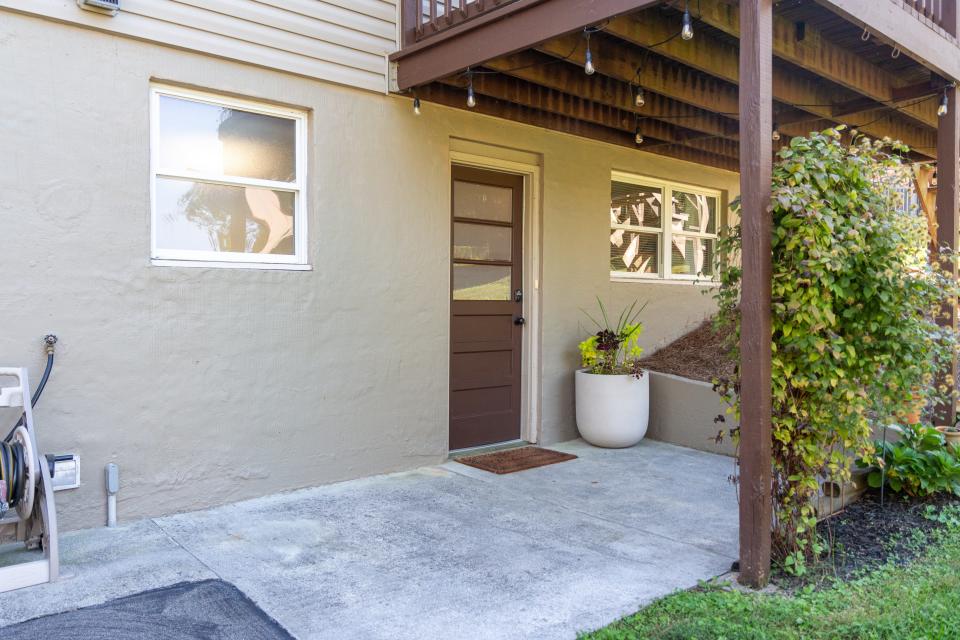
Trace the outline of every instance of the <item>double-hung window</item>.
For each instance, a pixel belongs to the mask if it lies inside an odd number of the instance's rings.
[[[152,243],[151,254],[154,264],[307,269],[306,201],[306,116],[304,112],[189,90],[155,85],[151,91]]]
[[[720,192],[674,183],[614,172],[611,183],[610,228],[610,276],[615,279],[715,280],[714,256],[719,225]]]

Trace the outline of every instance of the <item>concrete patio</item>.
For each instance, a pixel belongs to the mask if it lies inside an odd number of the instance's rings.
[[[115,529],[93,529],[66,534],[61,541],[61,582],[0,595],[0,626],[93,604],[160,586],[217,577],[234,584],[297,638],[574,638],[577,632],[597,628],[663,595],[726,572],[737,555],[737,513],[735,491],[727,479],[734,469],[731,459],[648,440],[629,450],[602,450],[574,440],[551,448],[578,454],[577,460],[500,477],[456,463],[286,493],[203,511],[129,523]]]

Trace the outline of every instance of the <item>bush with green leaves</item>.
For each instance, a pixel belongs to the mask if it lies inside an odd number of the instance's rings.
[[[926,221],[919,213],[903,206],[902,188],[910,180],[910,167],[900,159],[907,150],[897,143],[860,138],[846,144],[839,129],[793,138],[789,146],[779,151],[774,166],[770,215],[772,219],[772,420],[775,520],[773,533],[774,553],[795,568],[820,551],[815,534],[816,517],[813,503],[823,475],[842,482],[850,477],[851,460],[868,456],[871,451],[871,425],[891,423],[918,398],[932,401],[952,388],[952,379],[938,389],[933,380],[952,358],[957,341],[955,331],[939,327],[936,320],[944,300],[957,296],[958,286],[945,269],[928,261]],[[739,362],[741,268],[738,260],[741,238],[739,225],[721,238],[718,249],[721,284],[716,295],[720,310],[717,323],[730,331],[732,359]],[[740,421],[739,367],[733,379],[717,381],[717,389],[728,397],[733,415]]]
[[[872,468],[868,476],[869,486],[879,488],[885,483],[894,492],[902,492],[913,497],[926,497],[938,492],[949,492],[960,497],[960,459],[945,443],[943,435],[932,427],[920,425],[909,425],[899,430],[901,434],[899,441],[878,441],[874,443],[874,452],[867,458],[859,462],[862,467]]]

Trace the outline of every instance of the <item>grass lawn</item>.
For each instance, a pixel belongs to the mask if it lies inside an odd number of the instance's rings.
[[[916,540],[927,547],[922,556],[905,566],[887,565],[855,580],[819,589],[802,589],[794,596],[744,593],[710,585],[668,596],[633,615],[595,632],[581,636],[582,640],[662,639],[690,640],[781,639],[908,640],[960,638],[960,510],[954,507],[940,516],[946,527],[932,533],[930,541]]]

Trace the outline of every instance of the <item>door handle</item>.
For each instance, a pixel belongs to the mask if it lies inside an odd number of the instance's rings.
[[[521,326],[525,324],[525,318],[521,316],[516,316],[513,321],[514,325]]]

